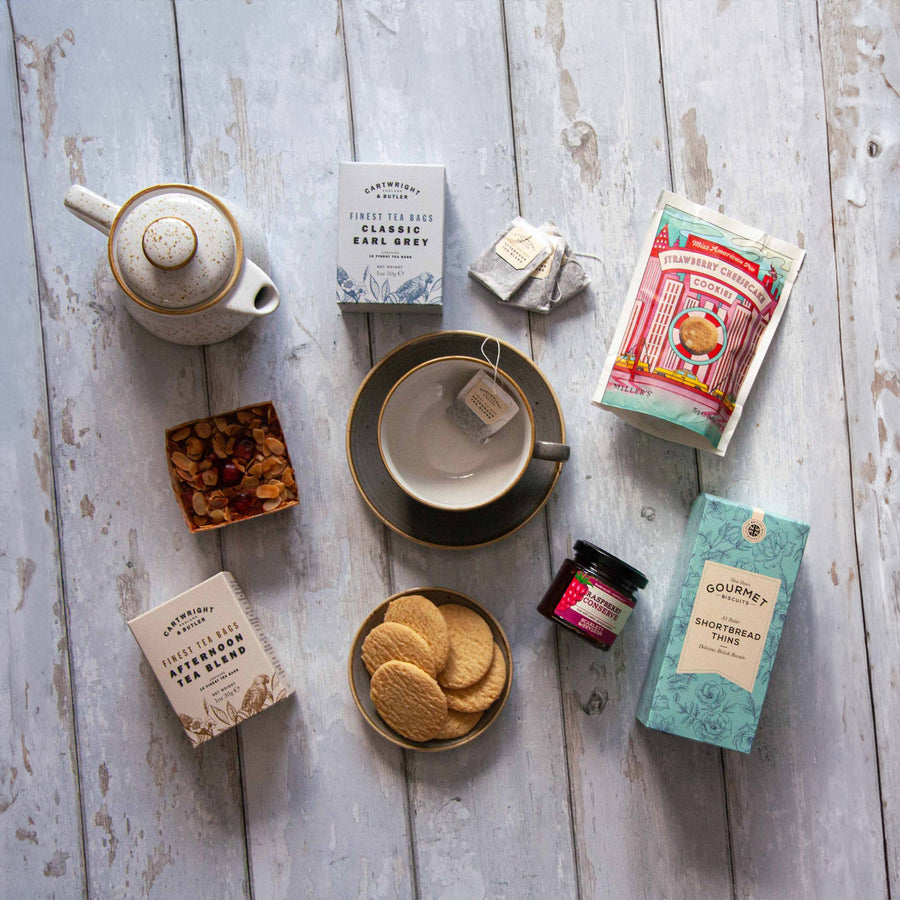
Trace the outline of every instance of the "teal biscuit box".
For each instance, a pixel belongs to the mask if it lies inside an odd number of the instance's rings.
[[[671,614],[659,634],[643,688],[636,717],[647,727],[745,753],[751,750],[793,587],[796,580],[809,530],[809,525],[704,493],[692,505],[677,571],[685,573],[676,585]]]

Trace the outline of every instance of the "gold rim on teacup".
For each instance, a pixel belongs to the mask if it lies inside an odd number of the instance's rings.
[[[484,499],[472,504],[456,505],[434,502],[408,488],[398,476],[398,470],[389,460],[383,447],[382,429],[385,413],[396,391],[417,373],[436,364],[457,361],[468,363],[490,372],[494,372],[494,366],[482,360],[465,355],[457,354],[438,357],[422,362],[402,375],[391,388],[383,402],[379,413],[376,436],[379,453],[383,464],[394,483],[406,494],[418,502],[433,508],[448,511],[466,511],[480,508],[497,501],[515,487],[524,474],[533,457],[533,451],[535,443],[535,422],[531,406],[519,384],[501,368],[497,368],[497,375],[503,387],[513,389],[519,409],[527,415],[529,441],[530,447],[524,456],[521,464],[503,489]]]

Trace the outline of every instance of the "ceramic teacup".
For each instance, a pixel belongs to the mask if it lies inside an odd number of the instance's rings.
[[[557,443],[536,441],[533,412],[521,388],[500,369],[497,373],[498,382],[514,399],[519,408],[517,414],[483,444],[478,444],[446,415],[446,410],[476,372],[481,368],[493,376],[494,368],[479,359],[462,356],[448,356],[428,361],[414,368],[397,381],[383,402],[378,425],[378,444],[383,462],[392,478],[402,490],[423,504],[444,510],[468,510],[486,505],[500,498],[518,482],[533,458],[563,461],[569,457],[569,446]]]

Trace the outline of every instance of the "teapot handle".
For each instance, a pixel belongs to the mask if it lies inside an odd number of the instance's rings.
[[[267,315],[275,310],[280,302],[280,293],[270,278],[250,260],[245,258],[239,277],[233,288],[226,305],[227,309],[232,312],[257,316]]]
[[[64,204],[72,213],[104,234],[108,235],[120,207],[111,201],[88,189],[76,184],[71,186],[65,195]]]

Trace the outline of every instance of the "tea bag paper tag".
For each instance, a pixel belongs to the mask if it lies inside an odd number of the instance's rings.
[[[516,269],[521,270],[529,266],[538,255],[547,250],[548,244],[541,235],[524,220],[518,219],[516,223],[502,239],[496,244],[495,253]]]
[[[550,274],[554,258],[553,254],[551,254],[531,273],[530,277],[538,279],[546,279]]]
[[[485,425],[495,425],[499,428],[513,417],[518,410],[518,406],[513,397],[498,384],[493,382],[490,376],[485,371],[480,371],[471,379],[462,392],[464,402]]]

